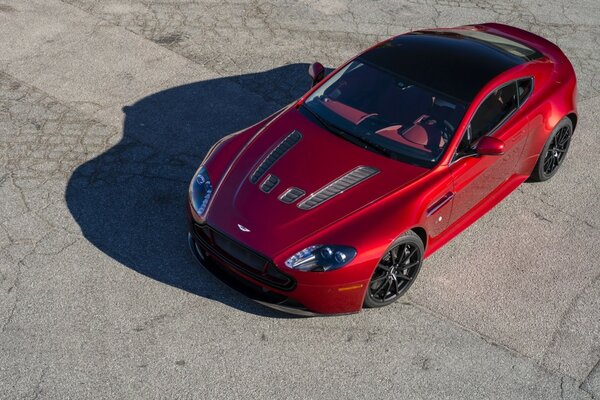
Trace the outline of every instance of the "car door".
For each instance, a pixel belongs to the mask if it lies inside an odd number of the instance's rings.
[[[481,103],[471,120],[465,132],[450,166],[454,181],[454,203],[450,223],[455,222],[476,206],[514,174],[518,165],[527,135],[528,119],[524,116],[519,114],[519,101],[521,92],[516,80],[492,90]],[[504,142],[504,155],[488,155],[478,156],[474,150],[479,139],[488,134]]]

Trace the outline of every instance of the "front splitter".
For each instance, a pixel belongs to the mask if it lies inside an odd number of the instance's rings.
[[[216,277],[228,286],[256,302],[262,305],[275,310],[298,316],[306,317],[317,316],[323,316],[323,314],[316,313],[303,308],[292,306],[285,304],[290,300],[284,299],[283,301],[277,302],[270,301],[259,297],[261,297],[259,292],[254,295],[246,290],[241,290],[240,286],[232,284],[229,280],[224,279],[220,274],[216,274],[215,271],[206,264],[211,262],[203,258],[195,242],[191,233],[188,233],[188,244],[191,252],[199,263]],[[226,273],[230,275],[233,273]]]

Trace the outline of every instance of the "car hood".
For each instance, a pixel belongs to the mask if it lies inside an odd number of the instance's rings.
[[[265,255],[273,257],[299,241],[412,181],[425,173],[428,169],[400,162],[361,148],[333,134],[304,116],[293,106],[257,134],[240,152],[215,188],[215,192],[206,214],[206,220],[210,225]],[[297,206],[313,193],[360,166],[371,168],[377,172],[312,209],[302,209]],[[278,199],[287,189],[294,187],[302,189],[306,194],[290,205]],[[261,184],[270,174],[278,178],[278,184],[268,194],[261,190]],[[277,159],[270,165],[267,161],[266,170],[256,184],[251,181],[254,173],[272,153],[271,159]],[[293,131],[300,132],[301,138],[296,134],[286,140]],[[283,147],[276,149],[284,141]]]

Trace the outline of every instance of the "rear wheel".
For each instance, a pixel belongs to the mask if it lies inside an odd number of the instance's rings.
[[[539,182],[546,181],[555,175],[566,156],[570,143],[573,131],[573,126],[571,121],[568,117],[564,117],[557,125],[548,139],[539,157],[535,167],[531,175],[531,180]]]
[[[423,243],[417,234],[412,231],[409,231],[404,234],[388,249],[379,262],[374,272],[368,287],[364,302],[365,307],[373,308],[386,306],[398,300],[401,296],[405,294],[416,278],[420,270],[423,261],[424,247]]]

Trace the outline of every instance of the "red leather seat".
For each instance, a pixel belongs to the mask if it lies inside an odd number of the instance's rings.
[[[429,143],[429,136],[426,129],[422,126],[418,124],[415,124],[404,132],[402,136],[411,142],[425,146]]]
[[[432,149],[440,148],[445,144],[439,128],[435,120],[426,115],[424,115],[416,120],[414,124],[403,133],[402,136],[409,141],[426,147]]]

